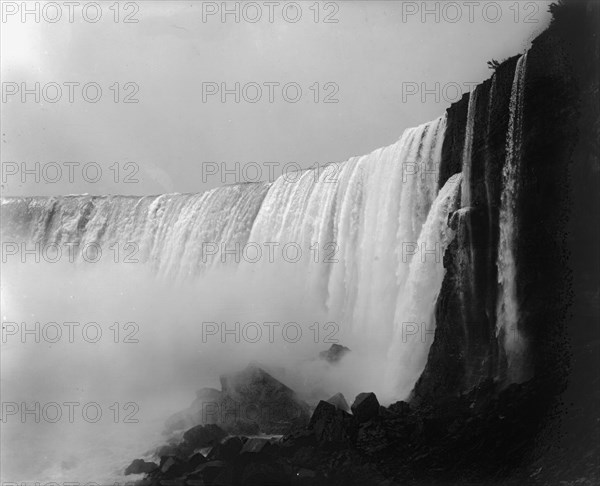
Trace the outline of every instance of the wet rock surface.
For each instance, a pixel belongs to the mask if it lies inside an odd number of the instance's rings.
[[[144,461],[143,459],[135,459],[125,470],[124,475],[139,474],[143,474],[151,472],[158,468],[157,463]]]
[[[165,434],[172,434],[201,425],[215,425],[229,434],[247,435],[268,434],[284,434],[293,427],[308,423],[310,407],[290,388],[253,362],[240,372],[221,375],[220,380],[222,389],[204,388],[198,391],[196,398],[189,408],[173,415],[167,420]]]
[[[327,402],[337,407],[337,408],[346,412],[350,412],[350,408],[343,394],[339,393],[338,393],[326,400],[326,402]]]
[[[351,408],[353,415],[359,423],[365,422],[375,417],[379,414],[380,405],[374,393],[360,393],[356,398]]]
[[[163,479],[174,480],[183,485],[195,480],[207,485],[331,485],[458,484],[487,484],[492,480],[502,484],[553,484],[556,465],[539,455],[536,460],[536,437],[551,413],[540,407],[539,403],[549,403],[550,397],[543,394],[544,386],[534,381],[502,388],[498,382],[486,381],[465,394],[448,398],[434,406],[413,406],[403,401],[379,409],[379,413],[365,422],[322,400],[315,409],[308,425],[296,428],[283,437],[225,437],[204,456],[198,452],[160,457],[160,467],[147,474],[144,483],[158,486]],[[587,478],[600,478],[599,466],[592,462],[599,452],[597,447],[586,451],[572,467]],[[590,430],[581,436],[582,443],[591,444],[589,434],[599,435],[597,424],[594,430]]]
[[[324,360],[330,363],[336,363],[342,359],[347,353],[351,351],[350,349],[342,345],[336,344],[332,344],[328,350],[319,353],[319,358]]]

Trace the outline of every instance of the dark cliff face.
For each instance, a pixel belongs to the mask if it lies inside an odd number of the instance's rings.
[[[599,5],[592,2],[580,2],[567,11],[568,19],[558,18],[551,27],[536,39],[528,53],[523,113],[523,141],[521,165],[520,196],[517,201],[518,240],[516,252],[518,304],[521,312],[519,328],[527,344],[522,380],[533,377],[551,394],[564,391],[569,382],[578,381],[587,368],[587,376],[598,374],[587,367],[598,363],[599,319],[598,305],[600,264],[598,255],[600,246],[598,215],[600,190],[598,154],[599,112],[598,80],[599,50],[598,44]],[[502,169],[505,163],[510,97],[518,56],[503,62],[492,78],[479,86],[473,143],[471,174],[472,206],[462,209],[450,219],[457,232],[444,257],[446,273],[436,308],[436,334],[425,369],[412,392],[412,403],[435,403],[464,392],[487,380],[494,380],[500,388],[511,383],[504,349],[496,335],[497,267]],[[440,171],[440,187],[453,174],[461,171],[469,99],[467,95],[448,109],[448,124]]]
[[[491,376],[502,376],[505,368],[501,347],[497,343],[495,333],[496,322],[498,223],[503,165],[506,155],[506,136],[509,119],[509,105],[517,56],[502,64],[491,79],[480,85],[473,140],[471,184],[472,206],[464,209],[453,220],[457,234],[444,257],[446,274],[436,307],[436,334],[425,370],[415,387],[413,401],[429,401],[464,392]],[[461,171],[469,98],[467,95],[448,110],[448,129],[443,147],[440,186],[453,174]]]

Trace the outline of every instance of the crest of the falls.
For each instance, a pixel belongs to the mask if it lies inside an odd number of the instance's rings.
[[[158,275],[177,280],[201,273],[205,268],[218,263],[219,258],[212,258],[205,245],[226,243],[232,246],[246,243],[253,222],[269,186],[265,183],[229,185],[199,194],[171,194],[141,197],[109,196],[105,197],[89,196],[41,197],[8,199],[3,201],[2,208],[3,223],[2,234],[4,241],[15,240],[48,246],[89,248],[96,247],[105,252],[116,245],[121,247],[130,246],[132,257],[150,265]],[[81,252],[73,251],[74,258],[81,258]]]
[[[522,133],[525,85],[527,61],[527,52],[518,59],[510,99],[510,113],[506,149],[506,158],[502,175],[501,203],[499,217],[499,243],[497,264],[498,272],[497,328],[498,336],[502,340],[508,361],[508,377],[510,381],[519,382],[526,379],[527,371],[523,362],[526,346],[525,338],[519,330],[519,314],[517,290],[517,272],[516,249],[518,238],[517,206],[519,199],[519,190],[522,143]]]

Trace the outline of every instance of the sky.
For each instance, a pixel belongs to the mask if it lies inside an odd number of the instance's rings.
[[[395,142],[405,129],[436,118],[474,84],[492,75],[486,63],[521,53],[549,23],[548,1],[413,2],[389,1],[290,2],[203,2],[199,1],[79,2],[77,7],[64,2],[27,2],[28,13],[23,11],[22,2],[2,2],[1,65],[2,76],[1,151],[3,196],[80,194],[153,194],[175,192],[199,192],[228,183],[270,180],[281,173],[345,160]]]

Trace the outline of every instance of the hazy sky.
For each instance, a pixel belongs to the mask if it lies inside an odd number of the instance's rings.
[[[226,183],[255,178],[257,166],[267,180],[269,162],[277,163],[275,174],[292,161],[304,167],[358,156],[395,141],[404,129],[440,116],[457,95],[454,83],[467,93],[469,82],[481,82],[492,74],[485,63],[492,58],[500,60],[525,50],[534,36],[549,24],[548,2],[405,2],[387,1],[298,2],[279,2],[278,6],[259,1],[240,9],[238,23],[232,13],[221,19],[222,2],[121,2],[116,23],[114,2],[99,2],[102,17],[94,24],[97,8],[83,1],[70,12],[64,1],[40,6],[38,23],[33,12],[22,18],[21,2],[3,2],[2,37],[2,195],[113,194],[153,194],[165,192],[197,192]],[[238,104],[232,92],[222,102],[220,94],[203,97],[203,91],[224,84],[235,91],[235,82],[240,83]],[[241,167],[253,161],[252,171],[222,174],[220,164],[234,171],[238,161]],[[420,93],[408,95],[407,91],[423,84],[432,91],[423,103]],[[255,104],[246,100],[257,98],[257,85],[262,88],[262,96]],[[298,102],[292,103],[298,85],[302,91]],[[21,182],[23,168],[34,171]],[[269,102],[269,86],[263,83],[272,83],[273,102]],[[21,88],[31,89],[23,102]],[[127,15],[138,23],[123,23]],[[125,95],[138,103],[123,103]],[[338,103],[323,103],[325,95]],[[72,89],[73,103],[69,102],[69,85]],[[425,8],[433,12],[422,18]],[[38,2],[28,2],[34,11]],[[123,183],[125,177],[137,182]],[[234,10],[236,1],[226,6]]]

